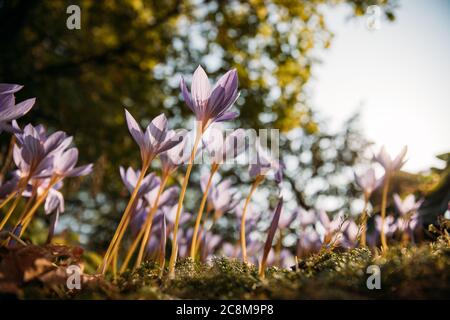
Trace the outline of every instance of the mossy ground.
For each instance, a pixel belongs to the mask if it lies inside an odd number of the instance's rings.
[[[177,266],[177,277],[173,280],[159,279],[159,267],[153,263],[146,263],[136,272],[123,274],[117,282],[120,298],[131,299],[292,299],[393,299],[450,298],[450,247],[447,242],[441,239],[434,243],[404,248],[396,246],[391,248],[384,254],[374,253],[367,249],[357,249],[341,252],[323,251],[299,262],[298,270],[288,270],[272,267],[267,270],[265,279],[261,280],[256,267],[248,266],[239,261],[225,258],[217,258],[209,264],[195,263],[188,259],[179,262]],[[381,272],[381,290],[369,290],[366,284],[367,278],[371,275],[366,272],[368,265],[379,265]]]
[[[37,282],[30,283],[23,287],[23,295],[19,298],[108,299],[426,299],[430,298],[437,299],[450,298],[450,244],[448,238],[440,237],[437,241],[409,247],[392,246],[386,253],[374,252],[364,248],[360,248],[344,251],[338,249],[333,251],[325,250],[300,261],[296,270],[284,269],[273,267],[267,269],[265,279],[259,279],[256,266],[247,266],[240,261],[223,258],[217,258],[205,265],[188,259],[178,261],[175,279],[168,279],[166,273],[161,279],[159,266],[152,262],[144,263],[136,272],[125,272],[113,283],[102,278],[91,281],[80,290],[73,290],[69,292],[63,285],[53,290],[45,289]],[[381,290],[369,290],[366,285],[367,278],[371,275],[366,272],[368,265],[379,265],[381,272]]]

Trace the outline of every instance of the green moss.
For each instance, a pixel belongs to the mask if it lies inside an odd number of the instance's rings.
[[[126,272],[120,276],[114,284],[104,281],[103,285],[87,288],[78,293],[74,292],[62,298],[100,299],[104,298],[137,299],[381,299],[450,298],[450,246],[447,239],[441,237],[435,242],[405,248],[393,246],[383,254],[362,248],[345,251],[335,251],[325,250],[300,261],[297,268],[283,269],[273,267],[267,268],[265,279],[259,279],[257,267],[247,265],[238,260],[223,258],[216,258],[207,265],[187,259],[181,260],[176,264],[176,279],[168,279],[166,270],[160,279],[160,267],[155,262],[147,262],[134,272]],[[369,290],[366,285],[366,280],[371,275],[366,273],[367,267],[374,264],[379,265],[381,272],[381,290]],[[40,296],[36,286],[28,290],[28,296]],[[40,293],[47,298],[62,297],[46,291]]]

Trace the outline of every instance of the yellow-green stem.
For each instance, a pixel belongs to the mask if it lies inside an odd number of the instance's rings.
[[[198,126],[193,148],[191,152],[189,164],[188,164],[181,191],[178,203],[177,208],[173,233],[173,240],[171,254],[169,262],[169,276],[174,278],[175,265],[177,257],[178,248],[177,241],[177,234],[179,226],[179,221],[186,191],[189,179],[191,173],[195,158],[199,142],[203,133],[202,127]]]
[[[150,232],[152,228],[152,224],[154,216],[157,211],[160,198],[161,195],[164,189],[168,179],[168,175],[166,174],[163,178],[155,200],[145,222],[144,227],[145,232],[143,237],[137,258],[135,264],[134,269],[141,265],[144,255],[147,244],[149,240]]]
[[[385,219],[386,215],[387,197],[390,179],[390,177],[388,173],[386,173],[382,194],[381,213],[381,232],[380,238],[381,236],[381,242],[383,250],[387,250],[388,248],[385,231]]]
[[[241,247],[242,257],[244,262],[247,263],[246,241],[246,234],[245,229],[246,215],[247,209],[250,202],[252,196],[257,187],[263,179],[261,176],[257,176],[252,185],[249,193],[245,201],[241,221],[240,237],[241,243]]]
[[[368,200],[366,196],[365,200],[364,207],[362,211],[361,224],[361,228],[360,245],[361,247],[365,247],[366,245],[366,238],[367,220],[367,216]]]
[[[204,209],[207,200],[213,177],[219,166],[218,164],[214,163],[211,168],[210,174],[203,195],[197,215],[194,229],[193,236],[191,244],[190,253],[191,258],[195,260],[196,253],[196,249],[197,237],[200,224]]]
[[[11,200],[16,196],[17,192],[14,191],[8,195],[1,203],[0,205],[0,209],[2,208]]]
[[[5,216],[0,223],[0,230],[2,230],[11,216],[19,202],[21,198],[21,193],[18,193],[16,198],[15,200],[9,209]]]
[[[128,225],[130,212],[133,205],[141,184],[147,170],[148,170],[149,164],[144,164],[135,187],[132,193],[129,201],[119,224],[107,250],[99,267],[99,272],[104,275],[106,271],[111,259],[111,255],[116,249],[118,240],[121,234],[123,235],[124,231]]]
[[[13,152],[16,139],[15,135],[12,135],[9,146],[7,155],[4,162],[2,169],[1,167],[0,176],[0,181],[3,182],[3,179],[5,175],[9,168],[13,158]]]
[[[42,203],[46,198],[50,190],[59,180],[58,178],[54,177],[53,177],[49,183],[48,187],[44,190],[43,194],[39,197],[38,198],[34,205],[23,218],[22,222],[19,222],[19,225],[22,224],[22,227],[19,233],[19,237],[21,237],[27,228],[33,217],[35,213]]]

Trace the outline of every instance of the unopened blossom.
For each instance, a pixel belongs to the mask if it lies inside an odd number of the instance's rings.
[[[263,253],[259,267],[259,276],[264,278],[265,269],[267,262],[268,255],[272,247],[273,240],[276,232],[279,226],[279,221],[282,214],[283,201],[283,197],[280,197],[274,212],[271,223],[267,232],[267,236],[263,251]]]
[[[235,69],[229,71],[220,78],[212,89],[211,88],[208,77],[202,67],[198,66],[192,77],[191,91],[190,94],[183,78],[182,77],[180,85],[183,97],[188,106],[194,113],[201,126],[203,133],[209,125],[215,122],[231,120],[237,117],[237,113],[228,111],[239,96],[238,89],[238,77]]]
[[[16,84],[10,84],[0,83],[0,132],[4,130],[15,133],[19,131],[10,124],[10,122],[28,113],[33,106],[35,102],[35,98],[31,98],[16,104],[14,94],[24,87]]]
[[[393,159],[391,157],[386,151],[384,145],[380,150],[378,154],[374,156],[374,160],[381,164],[387,173],[392,173],[401,169],[401,167],[405,164],[406,160],[404,160],[407,150],[407,146],[404,146],[398,155]]]
[[[185,132],[178,132],[174,135],[167,137],[167,119],[163,113],[153,119],[146,128],[145,133],[140,126],[129,112],[125,108],[126,119],[129,131],[132,136],[140,148],[141,158],[145,166],[148,166],[153,159],[159,154],[164,152],[172,148],[181,142],[183,139]]]
[[[360,175],[355,174],[355,178],[356,182],[361,189],[363,190],[364,196],[365,199],[369,199],[375,189],[376,190],[383,182],[383,178],[377,179],[375,175],[375,171],[372,167],[364,173]]]

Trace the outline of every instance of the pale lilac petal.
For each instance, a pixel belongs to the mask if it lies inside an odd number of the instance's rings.
[[[91,173],[93,169],[93,164],[87,164],[89,165],[85,165],[78,167],[74,168],[68,171],[65,175],[65,176],[70,177],[74,177],[83,176],[87,175]]]
[[[128,128],[130,133],[136,142],[140,147],[141,149],[144,145],[144,140],[143,133],[139,125],[131,114],[125,108],[126,119]]]
[[[226,112],[214,120],[217,122],[222,122],[232,120],[236,118],[239,114],[240,113],[234,112]]]
[[[192,111],[196,114],[196,110],[195,106],[192,101],[191,97],[186,85],[183,77],[182,77],[180,82],[180,86],[182,93],[183,98],[185,102]]]
[[[167,120],[166,116],[162,113],[153,119],[147,128],[146,133],[149,132],[148,138],[150,138],[150,143],[151,141],[152,146],[156,146],[163,142],[166,136],[167,126]]]
[[[23,86],[21,85],[16,84],[0,83],[0,95],[8,94],[12,94],[16,92],[17,92],[23,88]]]
[[[211,94],[211,90],[209,80],[204,70],[201,66],[198,66],[196,70],[193,75],[192,80],[191,90],[192,98],[197,105],[201,104],[209,98]]]
[[[14,106],[0,111],[0,121],[4,121],[4,122],[13,120],[24,115],[32,108],[34,104],[36,99],[35,98],[31,98],[24,101]]]

